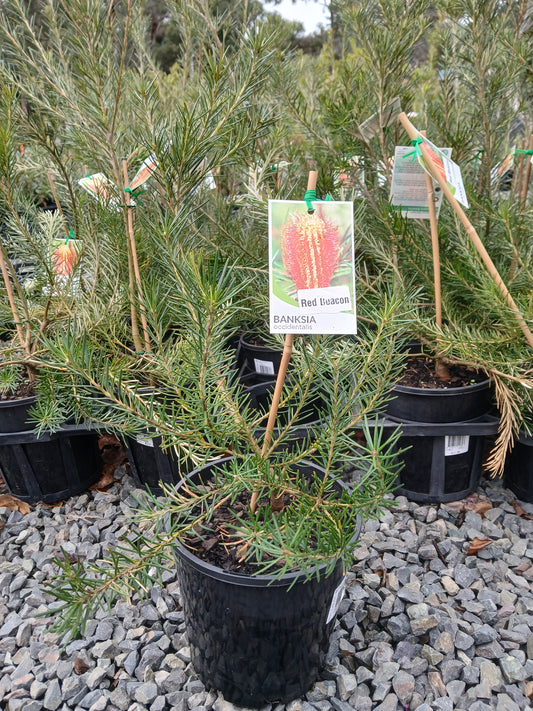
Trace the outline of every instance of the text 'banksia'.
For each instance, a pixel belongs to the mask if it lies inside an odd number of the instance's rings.
[[[282,227],[282,249],[283,263],[287,274],[296,284],[297,289],[323,288],[328,287],[335,272],[339,265],[340,255],[340,237],[338,227],[330,220],[315,214],[303,214],[291,215],[289,221]]]

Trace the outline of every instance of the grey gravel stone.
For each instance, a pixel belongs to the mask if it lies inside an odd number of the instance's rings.
[[[325,674],[305,696],[286,705],[288,711],[400,711],[408,706],[419,711],[521,711],[528,706],[533,674],[533,524],[517,517],[501,482],[482,483],[497,503],[484,519],[475,514],[467,516],[461,529],[454,526],[458,513],[445,505],[419,505],[397,496],[395,507],[380,520],[367,523],[359,556],[347,577],[347,593],[339,608]],[[69,643],[63,651],[60,641],[37,616],[51,602],[40,586],[53,571],[52,561],[59,543],[94,560],[102,555],[102,543],[127,530],[123,519],[125,497],[88,493],[50,509],[38,506],[26,517],[0,513],[6,523],[0,534],[0,706],[8,711],[118,711],[234,711],[238,709],[215,693],[207,691],[192,669],[175,571],[165,570],[165,587],[156,587],[143,602],[134,597],[130,604],[118,603],[112,611],[99,613],[88,623],[85,637]],[[475,533],[491,538],[494,543],[477,556],[466,556],[466,550]],[[76,658],[87,663],[80,675],[73,670]],[[262,711],[283,711],[284,705],[266,705]]]

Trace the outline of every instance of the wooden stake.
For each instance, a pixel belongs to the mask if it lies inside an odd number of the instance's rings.
[[[133,228],[133,216],[131,208],[131,196],[129,192],[125,192],[125,201],[127,212],[127,228],[133,274],[137,297],[141,303],[140,310],[140,315],[143,331],[146,352],[151,352],[147,321],[142,302],[142,285],[137,253],[135,236]],[[132,335],[134,335],[134,343],[136,350],[140,352],[142,348],[137,328],[137,343],[135,338],[133,324],[133,311],[135,310],[135,324],[136,322],[136,310],[134,308],[134,301],[132,301]],[[127,161],[123,159],[122,166],[124,183],[125,187],[129,186]],[[130,290],[132,285],[130,276]],[[132,293],[132,299],[135,299]]]
[[[265,457],[268,451],[272,437],[279,406],[280,399],[292,353],[294,338],[294,334],[286,334],[285,337],[283,353],[279,368],[265,432],[261,453],[261,457]],[[318,171],[309,171],[307,190],[316,190]],[[251,498],[250,505],[252,513],[255,511],[259,494],[253,491]]]
[[[420,147],[422,155],[425,159],[426,167],[438,184],[466,230],[468,235],[478,252],[485,266],[497,285],[506,302],[511,309],[529,345],[533,349],[533,336],[517,306],[503,281],[476,231],[451,191],[446,182],[435,168],[425,145],[421,142]],[[406,114],[402,112],[397,116],[412,141],[419,137],[419,133],[409,120]]]
[[[30,354],[24,335],[18,309],[16,303],[4,254],[3,248],[0,244],[0,269],[4,282],[18,338],[23,353],[27,358]],[[31,382],[35,379],[34,374],[31,368],[28,368],[28,375]]]
[[[429,216],[432,247],[432,252],[434,283],[435,313],[436,323],[439,332],[442,328],[442,307],[441,284],[440,256],[438,230],[438,225],[432,177],[425,172],[426,187],[427,191]],[[439,359],[441,348],[441,339],[437,336],[437,350],[435,362],[435,371],[438,378],[442,380],[449,380],[450,376],[447,366]],[[421,130],[421,135],[425,136],[426,132]]]

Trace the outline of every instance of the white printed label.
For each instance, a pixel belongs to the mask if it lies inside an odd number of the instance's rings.
[[[346,583],[346,579],[347,578],[343,577],[342,581],[336,589],[335,589],[330,607],[326,621],[326,625],[334,618],[337,613],[339,606],[344,595]]]
[[[352,307],[350,295],[350,290],[347,284],[342,286],[298,290],[298,299],[300,311],[307,313],[338,313],[344,311],[350,311]]]
[[[275,375],[274,363],[270,361],[265,361],[257,359],[254,359],[254,365],[256,373],[267,375]]]
[[[153,447],[154,446],[153,439],[145,439],[137,437],[136,439],[137,443],[141,444],[141,445],[149,447]]]
[[[456,435],[454,436],[445,436],[445,456],[452,456],[468,452],[469,446],[469,435]]]

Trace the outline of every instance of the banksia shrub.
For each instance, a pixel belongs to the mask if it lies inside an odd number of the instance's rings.
[[[282,228],[282,247],[283,263],[287,274],[294,282],[298,289],[320,288],[329,286],[340,260],[340,236],[338,228],[330,219],[321,217],[316,212],[312,214],[302,214],[292,215]]]

